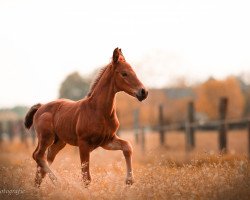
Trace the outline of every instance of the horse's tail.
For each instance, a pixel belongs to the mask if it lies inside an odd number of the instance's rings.
[[[27,113],[25,117],[25,119],[24,124],[27,129],[30,129],[31,125],[32,127],[33,121],[33,117],[34,115],[41,106],[43,104],[38,103],[40,104],[33,105]]]

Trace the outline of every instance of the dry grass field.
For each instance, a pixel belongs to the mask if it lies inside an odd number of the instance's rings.
[[[34,187],[34,179],[36,167],[35,163],[31,157],[33,151],[35,147],[31,145],[28,148],[16,140],[12,144],[5,142],[1,145],[0,162],[0,199],[101,199],[211,199],[250,199],[250,165],[247,156],[247,134],[245,130],[239,131],[230,131],[228,135],[228,144],[229,150],[226,155],[220,155],[217,146],[217,132],[212,132],[200,133],[196,134],[196,139],[197,147],[192,151],[186,154],[184,143],[185,141],[184,134],[179,134],[175,132],[169,133],[166,138],[166,145],[160,148],[157,134],[146,134],[146,140],[145,151],[143,152],[140,145],[134,144],[134,139],[132,133],[125,133],[120,136],[127,139],[133,144],[134,150],[133,160],[135,183],[131,186],[124,185],[125,177],[125,162],[121,151],[107,151],[100,148],[91,153],[91,166],[92,182],[88,188],[85,188],[81,180],[80,165],[78,150],[75,147],[67,146],[59,153],[51,167],[58,178],[60,183],[55,187],[47,176],[39,189]]]

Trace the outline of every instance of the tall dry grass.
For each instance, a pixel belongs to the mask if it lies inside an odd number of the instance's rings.
[[[157,134],[146,134],[146,142],[145,151],[143,152],[140,145],[134,144],[132,134],[124,133],[121,137],[127,139],[133,143],[134,149],[133,164],[134,168],[135,182],[132,186],[125,186],[125,162],[122,153],[118,151],[106,151],[100,148],[91,153],[91,166],[92,182],[88,188],[84,187],[81,179],[79,155],[78,150],[74,147],[68,146],[59,153],[51,167],[55,173],[59,180],[60,184],[55,187],[47,176],[39,189],[34,187],[34,178],[36,165],[31,156],[35,147],[31,146],[28,148],[16,141],[10,145],[7,141],[1,145],[0,162],[0,199],[113,199],[219,199],[249,199],[250,195],[250,166],[249,161],[246,156],[247,148],[246,131],[229,132],[229,153],[225,155],[220,155],[217,146],[217,136],[216,132],[206,133],[199,133],[196,137],[197,147],[193,152],[185,153],[185,139],[183,134],[175,133],[168,133],[166,140],[166,145],[160,148]],[[19,194],[14,193],[10,194],[10,190],[20,190]]]

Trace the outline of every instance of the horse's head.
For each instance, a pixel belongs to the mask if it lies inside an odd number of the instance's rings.
[[[121,49],[117,48],[113,51],[113,56],[112,61],[115,72],[114,76],[115,82],[115,84],[117,91],[123,91],[132,96],[137,98],[140,101],[146,99],[148,95],[148,91],[146,90],[144,86],[137,77],[134,71],[131,66],[127,63],[121,51]]]

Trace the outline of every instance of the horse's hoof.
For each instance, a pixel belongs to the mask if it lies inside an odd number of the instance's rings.
[[[83,183],[84,183],[84,187],[87,188],[88,188],[89,184],[90,186],[91,181],[89,180],[84,180]]]
[[[126,181],[127,186],[128,185],[132,185],[134,182],[133,178],[127,178]]]
[[[41,183],[39,183],[35,182],[34,185],[35,188],[40,188]]]
[[[82,182],[83,180],[84,187],[86,188],[90,185],[91,181],[91,177],[89,176],[87,177],[83,177]]]

